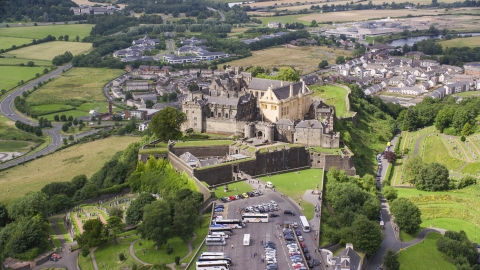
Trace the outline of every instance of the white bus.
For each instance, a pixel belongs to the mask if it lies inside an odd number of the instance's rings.
[[[211,233],[216,232],[234,233],[233,232],[233,231],[231,227],[210,227],[210,231]]]
[[[310,232],[310,227],[308,222],[305,216],[300,216],[301,225],[304,232]]]
[[[226,243],[225,238],[221,237],[207,237],[205,242],[207,246],[212,245],[226,245]]]
[[[224,261],[212,261],[200,262],[196,262],[196,269],[199,270],[229,270],[229,265],[227,261],[223,260]]]
[[[254,213],[244,213],[246,214],[242,214],[242,220],[245,222],[268,222],[268,214]]]
[[[217,236],[220,237],[229,238],[229,234],[228,234],[224,232],[211,232],[212,237],[213,236]]]
[[[216,225],[217,224],[220,225],[224,225],[235,228],[242,228],[243,225],[242,220],[238,219],[221,219],[223,220],[218,220],[214,221]]]
[[[230,267],[233,263],[231,258],[223,256],[200,256],[198,260],[199,262],[214,261],[227,261]]]
[[[244,246],[246,246],[250,245],[250,234],[244,234],[244,238],[243,242]]]
[[[200,255],[203,256],[221,256],[226,257],[226,253],[222,252],[204,252]]]

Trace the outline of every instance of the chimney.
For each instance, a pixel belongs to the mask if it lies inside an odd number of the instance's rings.
[[[284,85],[284,81],[282,79],[281,84],[282,88]]]
[[[271,86],[270,86],[273,91],[274,88],[274,83],[271,83]]]
[[[290,84],[290,91],[289,96],[290,98],[293,97],[293,84]]]
[[[305,81],[304,83],[303,79],[301,79],[302,85],[302,90],[301,91],[302,93],[306,93],[305,86]]]

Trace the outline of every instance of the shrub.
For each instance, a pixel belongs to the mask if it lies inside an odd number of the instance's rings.
[[[181,257],[177,256],[175,258],[175,264],[178,265],[180,264],[180,258]]]
[[[167,243],[165,247],[165,252],[166,250],[167,255],[171,255],[174,251],[174,247],[169,243]]]
[[[394,188],[390,186],[387,186],[383,188],[382,189],[383,196],[388,200],[386,201],[392,201],[396,199],[398,195],[398,192]]]
[[[122,253],[119,254],[119,259],[120,261],[124,261],[126,259],[124,254]]]

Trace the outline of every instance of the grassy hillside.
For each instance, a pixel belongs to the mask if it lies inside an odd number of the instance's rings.
[[[367,173],[374,174],[376,165],[375,155],[384,150],[388,141],[390,141],[393,136],[395,128],[395,123],[393,118],[380,110],[377,106],[369,102],[363,96],[363,92],[356,86],[351,86],[352,94],[350,100],[351,106],[351,110],[357,112],[358,123],[355,126],[352,121],[347,120],[339,121],[335,128],[336,130],[341,132],[341,140],[355,153],[354,160],[357,173],[361,176]]]

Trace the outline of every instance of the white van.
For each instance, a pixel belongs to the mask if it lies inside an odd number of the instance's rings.
[[[273,183],[269,182],[266,182],[266,187],[269,188],[273,188]]]

